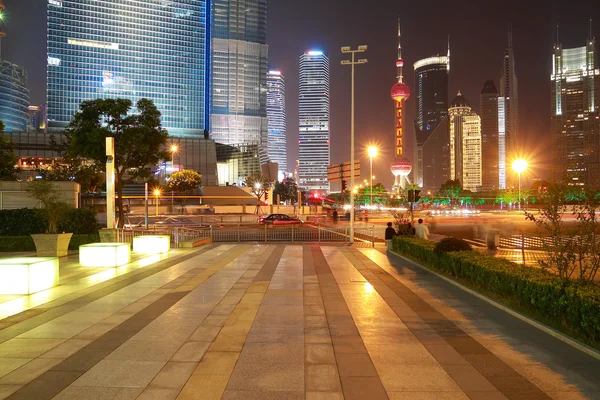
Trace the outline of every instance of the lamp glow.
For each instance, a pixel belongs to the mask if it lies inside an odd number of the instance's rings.
[[[55,257],[44,258],[44,257],[26,257],[22,258],[16,258],[0,259],[0,294],[30,294],[45,290],[58,285],[59,281],[59,260]]]
[[[141,254],[150,255],[164,253],[168,252],[170,249],[170,236],[139,236],[133,238],[133,252],[137,254]]]
[[[369,148],[368,146],[368,156],[372,158],[376,157],[378,154],[378,148],[374,146],[370,146]]]
[[[526,170],[528,166],[528,162],[526,160],[522,159],[518,159],[514,161],[512,165],[513,170],[518,173],[522,173]]]
[[[104,267],[109,268],[121,266],[130,263],[130,247],[129,243],[92,243],[94,244],[81,245],[79,248],[79,261],[81,266],[88,267]]]
[[[176,145],[172,145],[171,148],[171,152],[174,153],[178,151],[178,147]]]

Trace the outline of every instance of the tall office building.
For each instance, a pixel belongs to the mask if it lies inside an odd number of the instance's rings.
[[[414,170],[415,183],[422,187],[424,186],[424,179],[423,146],[431,134],[443,118],[447,117],[448,111],[448,80],[450,68],[450,49],[448,49],[448,55],[431,57],[417,61],[414,65],[417,102],[417,118],[415,122],[416,142],[417,153],[416,158],[416,167]]]
[[[450,179],[450,149],[449,134],[448,117],[443,117],[432,131],[429,134],[426,140],[420,147],[422,151],[422,177],[423,183],[421,186],[424,190],[438,191],[442,184]]]
[[[499,126],[499,189],[506,189],[508,177],[510,176],[510,161],[514,158],[518,157],[521,149],[519,133],[519,107],[518,80],[516,74],[513,44],[512,31],[509,29],[508,46],[505,50],[503,61],[503,71],[500,83],[500,90],[498,102]]]
[[[207,88],[209,48],[206,41],[210,25],[210,0],[175,0],[162,2],[130,0],[111,0],[99,2],[83,0],[49,1],[47,17],[48,83],[48,123],[51,130],[62,130],[71,120],[81,101],[99,98],[127,98],[135,102],[142,98],[152,99],[162,114],[162,126],[168,130],[170,135],[182,137],[203,137],[207,126],[209,92]]]
[[[299,58],[299,187],[309,190],[314,190],[327,193],[330,189],[327,174],[327,169],[330,164],[330,67],[328,58],[322,51],[308,51]]]
[[[211,33],[212,69],[211,90],[212,94],[210,128],[212,138],[217,142],[230,145],[243,144],[259,144],[265,149],[261,153],[261,163],[267,162],[268,124],[266,103],[267,85],[267,62],[268,48],[266,41],[267,13],[266,15],[267,0],[212,0],[213,10]]]
[[[551,77],[552,87],[552,114],[551,129],[553,142],[552,179],[558,182],[564,182],[574,186],[590,185],[594,187],[600,186],[600,71],[597,67],[596,60],[595,40],[590,31],[590,36],[585,46],[576,48],[564,49],[560,43],[555,45],[552,60],[553,69]]]
[[[472,111],[465,98],[464,98],[459,91],[457,96],[452,102],[449,109],[450,165],[450,178],[454,180],[458,179],[462,184],[464,190],[479,191],[482,185],[482,154],[481,121],[480,117]]]
[[[267,78],[267,105],[268,127],[268,151],[270,160],[278,164],[278,169],[280,177],[287,169],[286,123],[285,96],[285,81],[284,77],[280,71],[269,71]]]
[[[498,99],[499,95],[493,80],[488,80],[485,83],[480,96],[480,109],[481,125],[482,147],[482,169],[483,173],[482,180],[482,185],[484,190],[497,190],[500,184],[499,177],[499,145],[498,134],[499,130],[498,105]]]
[[[28,108],[30,99],[30,93],[27,87],[27,74],[23,67],[11,63],[3,59],[0,53],[0,119],[4,124],[4,131],[8,133],[11,132],[22,132],[26,131],[29,120]],[[5,36],[4,25],[3,18],[0,18],[0,51],[1,49],[1,42]],[[2,0],[0,0],[0,13],[4,11],[5,7]]]

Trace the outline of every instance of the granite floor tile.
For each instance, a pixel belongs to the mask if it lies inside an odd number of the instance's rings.
[[[389,392],[388,394],[390,400],[469,400],[470,398],[465,394],[461,392]]]
[[[31,361],[31,358],[0,358],[0,378],[17,369],[23,365]]]
[[[336,355],[337,366],[340,376],[355,377],[359,376],[366,377],[374,377],[378,376],[372,361],[368,354],[346,354],[342,353]]]
[[[336,359],[333,348],[332,344],[306,344],[304,354],[306,364],[336,364]]]
[[[149,361],[108,360],[102,360],[72,384],[75,386],[92,386],[115,387],[145,388],[149,384],[165,365],[165,362]]]
[[[262,364],[304,364],[304,346],[300,344],[266,343],[246,343],[242,351],[238,361],[239,363]]]
[[[177,394],[185,384],[196,368],[198,364],[193,362],[168,362],[166,364],[150,383],[149,388],[172,389],[177,390]]]
[[[63,360],[57,359],[45,359],[39,358],[30,361],[8,374],[0,378],[0,384],[15,385],[25,385],[41,375]]]
[[[464,392],[491,392],[497,390],[492,384],[471,365],[447,365],[443,368]]]
[[[135,400],[176,400],[181,390],[179,389],[166,389],[152,386],[148,386],[143,391]]]
[[[182,343],[163,341],[128,340],[106,357],[107,360],[121,360],[144,361],[168,361],[177,351],[180,347]]]
[[[305,400],[305,394],[302,392],[292,392],[288,391],[284,392],[264,391],[248,391],[226,390],[223,395],[222,400]]]
[[[65,342],[52,349],[45,353],[39,356],[39,358],[60,358],[64,359],[67,358],[83,348],[93,341],[92,340],[80,339],[70,339]]]
[[[388,400],[387,394],[379,378],[375,377],[342,377],[341,380],[342,387],[345,400],[363,400],[367,399],[372,400]]]
[[[83,387],[69,386],[52,399],[55,400],[132,400],[136,399],[143,390],[140,388],[128,388],[106,387]]]
[[[307,390],[305,399],[308,400],[344,400],[344,396],[342,392],[312,392],[308,391]]]
[[[225,375],[193,375],[188,381],[177,398],[179,400],[220,400],[226,388],[229,376]]]
[[[193,332],[189,338],[190,341],[209,342],[214,341],[221,329],[221,327],[215,326],[200,326]]]
[[[211,342],[185,342],[180,348],[171,358],[172,361],[187,362],[196,362],[200,361],[211,345]]]
[[[366,345],[375,365],[420,365],[435,366],[439,365],[435,359],[422,344],[416,343],[394,344],[372,344],[370,343]]]
[[[401,391],[408,391],[417,392],[421,391],[442,392],[446,391],[455,392],[460,392],[460,388],[441,367],[428,366],[422,365],[418,366],[410,365],[396,365],[392,368],[381,368],[376,364],[380,378],[386,390],[392,392]]]
[[[194,375],[198,374],[203,375],[225,375],[230,376],[237,362],[240,353],[230,352],[207,352],[193,372]]]
[[[274,391],[304,391],[304,366],[296,364],[278,364],[274,365],[264,364],[240,364],[238,363],[235,368],[227,386],[227,390]]]
[[[0,399],[4,399],[8,397],[12,394],[14,393],[22,387],[22,385],[1,385],[0,383]]]
[[[340,378],[338,374],[338,371],[335,365],[306,365],[306,391],[316,391],[339,392],[341,391]]]
[[[67,339],[39,339],[35,338],[29,339],[14,338],[0,344],[0,358],[35,358],[64,342]]]

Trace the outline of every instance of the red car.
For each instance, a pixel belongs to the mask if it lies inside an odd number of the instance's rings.
[[[260,218],[259,221],[261,224],[278,225],[288,225],[301,224],[305,223],[301,220],[284,214],[268,214]]]

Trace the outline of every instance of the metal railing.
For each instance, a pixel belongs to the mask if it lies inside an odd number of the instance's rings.
[[[286,227],[274,227],[267,225],[260,227],[246,227],[242,225],[232,226],[211,226],[203,228],[188,228],[180,227],[151,230],[117,229],[117,241],[131,243],[136,236],[151,235],[170,235],[174,248],[179,248],[182,242],[191,241],[203,238],[209,238],[214,242],[286,242],[349,243],[349,227],[337,228],[316,225],[297,227],[293,225]],[[355,228],[355,241],[366,243],[375,244],[375,226],[363,228]]]
[[[554,247],[558,244],[561,245],[585,245],[590,244],[589,238],[578,236],[563,236],[556,238],[549,235],[533,235],[521,233],[507,237],[499,237],[499,247],[504,248],[512,249],[545,250]],[[600,238],[596,238],[595,243],[596,247],[600,246]]]

